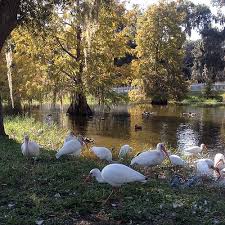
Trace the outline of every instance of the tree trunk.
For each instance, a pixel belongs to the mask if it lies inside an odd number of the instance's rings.
[[[1,99],[1,95],[0,97],[0,136],[7,136],[5,132],[3,121],[3,108]]]
[[[32,99],[30,99],[29,98],[28,103],[29,110],[31,110],[32,104]]]
[[[19,9],[19,8],[21,1],[19,0],[2,0],[4,1],[0,1],[0,51],[1,51],[6,40],[12,31],[16,26],[18,22],[17,20],[17,16]],[[6,136],[4,128],[3,119],[3,111],[2,107],[1,98],[0,99],[0,136]]]
[[[152,99],[151,104],[154,105],[167,105],[168,104],[168,100],[166,99],[161,98],[157,99]]]
[[[82,116],[91,116],[93,115],[92,111],[87,103],[86,96],[82,93],[77,93],[73,95],[72,103],[70,105],[67,111],[67,113],[71,115]]]
[[[76,60],[79,65],[79,69],[77,72],[75,82],[79,89],[72,97],[72,102],[69,107],[67,111],[68,114],[73,115],[87,116],[91,116],[93,115],[92,111],[87,103],[87,100],[83,90],[83,85],[82,78],[84,67],[84,61],[82,53],[82,27],[80,23],[78,22],[76,29],[76,38],[77,42],[76,49]],[[77,16],[78,20],[81,20],[80,1],[81,0],[76,0],[76,6]]]
[[[12,114],[16,115],[21,114],[22,114],[22,108],[21,99],[19,98],[15,98],[14,104],[14,108],[10,109],[12,110]]]
[[[56,106],[57,96],[57,91],[55,88],[53,91],[53,95],[52,104],[54,108]]]
[[[7,38],[11,32],[16,26],[18,21],[17,20],[17,15],[19,10],[20,0],[2,0],[4,1],[0,1],[0,52]]]

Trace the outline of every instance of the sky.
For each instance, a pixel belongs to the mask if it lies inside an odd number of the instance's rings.
[[[159,0],[128,0],[128,3],[126,5],[128,9],[132,8],[133,3],[134,4],[136,4],[140,5],[141,8],[145,8],[152,4],[157,2]],[[217,9],[210,4],[211,1],[209,0],[191,0],[194,2],[192,3],[199,4],[204,4],[210,7],[211,11],[213,12],[211,13],[216,13]],[[192,31],[192,35],[190,39],[192,40],[196,40],[200,38],[200,36],[196,31]],[[225,12],[225,9],[224,10]]]
[[[127,5],[139,4],[144,7],[145,7],[153,3],[157,2],[157,0],[128,0],[130,3]],[[195,0],[192,2],[196,3],[210,5],[210,0]]]

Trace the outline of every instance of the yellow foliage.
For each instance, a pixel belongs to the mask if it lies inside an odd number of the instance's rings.
[[[175,99],[179,98],[185,90],[185,84],[181,76],[182,72],[182,63],[184,54],[183,45],[185,39],[185,35],[182,31],[181,27],[183,15],[178,12],[175,2],[160,1],[160,2],[149,7],[142,16],[139,17],[138,22],[138,26],[136,39],[137,47],[136,49],[138,60],[133,62],[133,66],[132,67],[136,74],[136,77],[142,78],[144,85],[146,94],[152,98],[161,99],[166,99],[170,98]]]

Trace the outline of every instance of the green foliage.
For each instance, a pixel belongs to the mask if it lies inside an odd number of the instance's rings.
[[[187,41],[186,39],[186,42],[184,44],[185,53],[183,62],[183,67],[184,79],[187,80],[191,80],[192,70],[194,59],[193,50],[195,46],[195,41]]]
[[[223,101],[223,95],[217,92],[213,92],[213,95],[211,97],[207,98],[203,93],[199,92],[191,92],[193,93],[188,93],[184,100],[183,99],[180,103],[185,105],[185,104],[189,105],[187,104],[202,105],[221,105]]]
[[[106,1],[99,1],[97,5],[92,5],[91,1],[79,1],[79,6],[77,1],[68,1],[61,10],[60,16],[55,8],[53,14],[48,16],[48,21],[43,29],[37,26],[28,27],[22,26],[18,27],[12,34],[13,50],[13,85],[14,95],[21,99],[30,101],[34,100],[41,101],[51,99],[54,104],[58,99],[61,100],[66,96],[81,92],[85,95],[91,94],[97,98],[99,102],[103,104],[109,101],[116,101],[117,97],[112,92],[112,88],[126,81],[130,74],[128,65],[117,67],[114,63],[115,59],[122,57],[130,50],[127,45],[128,39],[128,30],[124,28],[128,21],[125,17],[125,10],[124,5],[111,0],[109,6]],[[0,67],[0,73],[4,74],[6,70],[3,63]],[[8,88],[6,88],[4,98],[8,98]],[[76,13],[80,6],[80,16]],[[8,80],[1,78],[4,82]],[[6,83],[2,85],[7,87]]]
[[[213,87],[211,82],[207,82],[205,88],[203,90],[203,96],[207,98],[212,98],[214,95],[212,88]]]
[[[186,90],[186,85],[182,77],[182,63],[184,54],[183,47],[185,36],[181,30],[182,18],[182,14],[177,13],[176,2],[167,3],[162,1],[157,5],[152,5],[139,19],[136,41],[137,43],[137,53],[138,59],[135,63],[137,76],[139,76],[143,80],[146,94],[153,99],[181,99]]]
[[[225,29],[222,31],[217,30],[219,29],[213,28],[205,28],[201,33],[203,37],[203,39],[197,42],[195,47],[193,50],[194,58],[194,62],[192,74],[193,79],[194,79],[199,82],[208,82],[209,79],[211,81],[209,82],[224,81],[224,65],[225,67],[223,56],[224,58],[223,43],[225,39]],[[203,72],[204,68],[205,64],[206,65],[209,75],[208,77],[205,77]]]
[[[207,98],[212,98],[213,96],[213,92],[212,88],[213,86],[211,78],[210,80],[210,75],[206,65],[205,63],[203,70],[203,74],[202,75],[205,79],[206,83],[205,88],[203,90],[203,96]]]
[[[127,44],[128,41],[126,28],[122,29],[121,26],[126,26],[127,21],[125,17],[125,10],[124,6],[114,3],[109,7],[104,7],[100,8],[99,12],[98,25],[92,35],[90,49],[86,49],[88,51],[86,60],[87,60],[86,82],[88,89],[89,93],[90,93],[97,98],[100,104],[106,104],[111,97],[111,101],[115,101],[115,94],[110,90],[114,87],[119,85],[123,83],[129,75],[129,66],[125,65],[119,67],[115,65],[114,60],[121,57],[125,56],[126,53],[129,52],[129,47]]]
[[[191,31],[194,29],[200,31],[201,31],[205,28],[210,26],[212,21],[212,19],[213,17],[209,7],[203,4],[194,4],[193,2],[184,0],[185,1],[181,0],[183,1],[179,1],[177,11],[183,14],[182,21],[184,28],[185,28],[184,31],[185,32],[190,36],[191,36]]]
[[[27,117],[22,117],[16,116],[18,117],[6,117],[4,123],[5,121],[5,128],[7,133],[11,138],[15,139],[20,142],[22,142],[25,134],[28,134],[32,140],[34,140],[38,143],[43,147],[47,149],[52,149],[56,150],[60,147],[62,146],[64,137],[67,135],[68,131],[65,129],[58,129],[58,126],[55,124],[49,125],[38,122],[33,118]]]
[[[224,67],[222,46],[225,32],[213,29],[209,26],[213,19],[209,8],[186,1],[170,2],[163,1],[150,7],[145,12],[140,10],[137,6],[130,10],[126,10],[124,4],[113,0],[99,0],[95,1],[83,0],[77,1],[73,0],[63,1],[33,1],[25,0],[20,2],[18,19],[22,22],[12,33],[11,40],[13,44],[13,96],[19,100],[31,102],[50,100],[54,103],[75,94],[80,92],[85,96],[91,95],[95,97],[95,101],[101,104],[109,104],[120,101],[121,97],[112,92],[112,88],[121,85],[131,85],[136,80],[140,80],[140,89],[129,93],[131,100],[142,100],[146,98],[168,100],[181,100],[187,89],[186,79],[190,79],[200,82],[204,82],[203,69],[206,64],[213,82],[217,80],[224,81]],[[2,96],[5,101],[9,99],[4,52],[4,48],[0,60],[0,81]],[[190,32],[193,27],[202,32],[203,40],[197,43],[190,43],[184,47],[185,34]],[[117,60],[123,60],[127,55],[130,62],[133,58],[132,66],[128,64],[116,65]],[[186,58],[183,57],[186,50]]]

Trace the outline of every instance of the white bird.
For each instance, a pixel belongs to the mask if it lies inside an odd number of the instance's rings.
[[[104,147],[98,147],[94,146],[90,149],[99,159],[104,160],[106,160],[110,162],[112,161],[112,154],[110,150],[108,148]]]
[[[78,135],[79,136],[75,139],[73,139],[64,143],[63,147],[57,152],[56,157],[57,159],[61,157],[63,155],[70,155],[79,156],[81,154],[81,150],[82,148],[85,144],[85,143],[82,136]]]
[[[126,156],[128,153],[132,151],[132,148],[128,145],[124,145],[120,148],[119,157],[120,159]]]
[[[220,176],[220,172],[219,172],[218,168],[214,167],[214,162],[210,159],[200,159],[195,161],[196,165],[197,175],[202,176],[211,176],[212,178],[213,174],[213,170],[215,170]]]
[[[162,163],[166,156],[167,156],[170,161],[169,156],[165,148],[164,144],[160,143],[157,144],[157,149],[155,150],[146,151],[141,153],[131,160],[131,164],[129,165],[133,165],[135,164],[143,166],[154,166],[159,165]]]
[[[207,149],[205,144],[201,144],[199,148],[199,146],[192,146],[185,149],[184,150],[185,153],[192,154],[197,154],[203,151],[204,148]]]
[[[169,156],[171,163],[175,166],[185,166],[186,163],[183,159],[176,155],[171,155]]]
[[[110,164],[106,166],[100,172],[100,170],[96,168],[91,170],[89,174],[89,176],[97,178],[95,179],[100,183],[107,183],[114,187],[119,187],[124,184],[134,182],[140,182],[145,183],[147,180],[147,178],[142,174],[125,165],[116,163],[114,164]]]
[[[24,142],[21,146],[22,153],[24,156],[31,157],[35,157],[39,156],[40,152],[40,148],[38,144],[36,142],[32,141],[29,140],[29,136],[27,135],[25,135],[24,138]]]
[[[219,153],[217,153],[214,158],[214,167],[216,167],[220,170],[224,169],[225,167],[225,158],[223,154]]]
[[[69,141],[72,140],[77,139],[77,137],[75,136],[73,131],[70,131],[68,135],[66,137],[64,141],[64,144]]]
[[[115,188],[117,188],[124,184],[134,182],[138,182],[145,183],[147,182],[147,178],[142,174],[136,171],[129,167],[122,164],[116,164],[118,163],[114,164],[110,164],[106,166],[100,172],[100,170],[96,168],[91,170],[89,174],[88,178],[93,177],[95,177],[98,182],[101,183],[106,183],[110,184],[113,188],[113,190],[105,201],[106,203],[110,197],[113,193]]]

